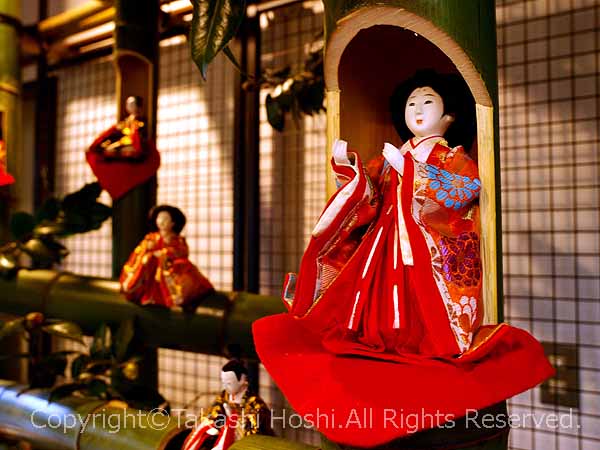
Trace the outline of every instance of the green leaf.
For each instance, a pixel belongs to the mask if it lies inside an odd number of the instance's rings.
[[[193,15],[190,33],[190,39],[192,59],[201,71],[202,78],[206,80],[208,66],[220,51],[224,49],[236,33],[245,16],[246,6],[246,0],[191,0],[193,7]]]
[[[31,214],[23,212],[18,212],[12,215],[10,223],[10,230],[12,235],[15,239],[20,241],[24,240],[29,236],[30,236],[34,229],[36,224],[36,222],[34,218]]]
[[[111,358],[112,337],[110,328],[106,324],[102,323],[96,332],[90,349],[90,354],[93,359],[107,359]]]
[[[21,250],[26,253],[31,257],[34,268],[48,268],[52,266],[52,264],[60,262],[61,259],[60,254],[48,247],[43,239],[39,237],[36,237],[29,240],[20,246]]]
[[[57,217],[61,209],[61,201],[55,198],[50,198],[44,202],[44,203],[36,213],[35,216],[35,222],[39,224],[40,223],[46,221],[54,221]]]
[[[84,372],[85,368],[91,360],[90,355],[82,354],[73,360],[71,364],[71,378],[76,379],[82,373]]]
[[[37,226],[36,226],[33,232],[36,236],[53,236],[51,235],[60,236],[65,233],[65,226],[64,222],[54,222],[44,221]]]
[[[116,334],[113,344],[113,352],[115,359],[119,362],[123,361],[127,356],[127,352],[135,331],[134,322],[131,318],[127,320],[122,322],[119,327]]]
[[[95,375],[105,374],[104,373],[113,367],[113,362],[109,359],[104,359],[100,360],[89,360],[81,373],[89,373]]]
[[[2,325],[0,329],[0,341],[5,338],[9,336],[23,332],[25,330],[24,326],[25,318],[19,318],[7,322]]]
[[[93,396],[103,398],[106,396],[108,386],[106,382],[97,378],[93,378],[89,383],[87,387],[88,392]]]
[[[244,76],[252,78],[254,77],[248,75],[242,68],[236,57],[228,46],[227,46],[223,48],[223,52],[230,61],[239,72]]]
[[[71,383],[68,383],[60,385],[52,389],[48,398],[48,403],[51,403],[74,393],[75,392],[85,388],[86,386],[84,383],[75,382]]]
[[[61,322],[53,323],[43,326],[42,330],[47,333],[56,336],[68,339],[73,340],[82,344],[85,345],[83,338],[84,334],[78,324],[71,322],[63,321]]]
[[[62,203],[62,209],[65,211],[70,211],[80,209],[82,206],[94,204],[102,192],[102,188],[98,182],[85,184],[83,188],[64,197]]]
[[[285,114],[283,109],[280,103],[269,94],[268,94],[266,98],[266,102],[267,118],[270,125],[276,130],[281,132],[284,128],[285,124]]]

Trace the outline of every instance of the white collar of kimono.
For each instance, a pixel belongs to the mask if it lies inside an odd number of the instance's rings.
[[[432,136],[421,138],[415,145],[416,138],[412,138],[405,142],[400,149],[402,155],[405,155],[409,150],[417,162],[425,163],[434,147],[438,143],[444,139],[444,137],[439,135]]]

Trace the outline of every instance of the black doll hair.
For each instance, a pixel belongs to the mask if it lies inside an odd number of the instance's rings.
[[[242,374],[248,376],[248,371],[244,364],[238,359],[232,359],[227,362],[222,368],[222,372],[234,372],[238,380],[241,381]]]
[[[444,137],[451,146],[463,145],[468,150],[471,146],[476,134],[475,102],[470,90],[462,77],[455,74],[440,74],[431,69],[416,71],[414,76],[404,81],[396,87],[390,99],[390,108],[393,124],[404,143],[414,135],[408,128],[405,121],[405,108],[408,98],[413,91],[420,87],[430,87],[442,98],[444,106],[444,114],[451,114],[455,120],[451,123]]]
[[[181,210],[173,206],[169,205],[157,205],[151,209],[148,219],[149,221],[149,230],[152,232],[158,231],[158,228],[156,224],[156,220],[159,213],[164,211],[168,212],[171,217],[172,221],[174,222],[173,231],[178,234],[182,231],[186,223],[186,217]]]

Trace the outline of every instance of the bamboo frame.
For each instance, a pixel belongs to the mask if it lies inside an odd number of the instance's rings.
[[[149,346],[176,349],[208,354],[221,355],[228,344],[236,343],[242,346],[241,351],[250,358],[256,358],[251,329],[253,322],[263,317],[284,312],[284,307],[279,297],[259,295],[244,292],[232,293],[214,293],[203,299],[200,307],[193,313],[185,313],[180,309],[141,307],[125,300],[121,294],[118,281],[46,270],[20,270],[16,278],[12,280],[0,279],[0,312],[17,315],[23,315],[33,311],[40,311],[48,317],[72,321],[79,324],[87,334],[93,334],[102,323],[117,325],[126,319],[135,319],[140,339]]]

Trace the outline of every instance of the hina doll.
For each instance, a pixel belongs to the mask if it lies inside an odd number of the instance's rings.
[[[347,416],[362,408],[371,412],[368,426],[361,422],[342,427],[323,422],[319,430],[336,442],[363,447],[378,445],[419,430],[438,426],[471,410],[483,409],[540,383],[554,373],[539,344],[528,332],[503,324],[482,326],[482,273],[478,205],[481,188],[477,165],[458,141],[470,144],[474,138],[474,102],[466,85],[460,78],[424,70],[400,85],[391,98],[392,119],[404,143],[399,149],[385,142],[381,156],[363,166],[358,153],[348,152],[346,141],[334,142],[332,165],[339,187],[319,218],[301,262],[299,274],[287,274],[282,297],[289,312],[255,321],[253,331],[258,356],[297,412],[302,415],[314,415],[323,410],[335,410],[338,416]],[[406,422],[389,423],[388,417],[421,417],[418,427],[408,427]]]
[[[134,250],[123,268],[120,277],[121,289],[128,300],[144,305],[150,304],[164,306],[169,308],[175,305],[185,308],[193,308],[199,300],[215,290],[210,282],[188,259],[189,251],[185,238],[180,235],[186,221],[185,215],[177,208],[169,205],[161,205],[153,208],[150,213],[149,218],[151,231]]]
[[[269,408],[261,398],[251,393],[248,388],[248,372],[242,362],[236,359],[232,359],[223,366],[221,372],[221,379],[223,390],[210,407],[206,416],[191,432],[184,443],[182,450],[226,450],[237,440],[252,434],[274,435],[271,428]]]
[[[452,81],[432,72],[423,72],[399,86],[392,98],[392,109],[398,130],[405,143],[400,149],[386,142],[381,155],[364,167],[357,153],[348,153],[345,141],[336,141],[333,153],[333,168],[341,188],[329,202],[314,229],[311,242],[305,254],[297,282],[295,274],[290,274],[284,287],[284,299],[294,316],[304,317],[316,303],[336,303],[335,321],[323,330],[323,345],[334,353],[363,355],[398,360],[423,356],[453,357],[469,351],[482,317],[481,292],[482,282],[477,201],[481,187],[476,164],[462,146],[450,147],[444,136],[454,124],[468,142],[474,139],[463,114],[457,113],[460,107]],[[405,105],[399,118],[397,104]]]
[[[142,98],[134,96],[129,96],[126,101],[127,116],[123,119],[100,134],[86,151],[86,159],[91,169],[101,185],[111,196],[116,201],[134,188],[146,182],[155,176],[160,164],[160,155],[149,135],[148,124],[142,115]]]
[[[126,110],[128,114],[126,118],[112,126],[97,137],[90,147],[90,151],[99,153],[106,159],[139,160],[143,158],[148,152],[146,140],[147,136],[146,123],[142,116],[142,98],[135,96],[129,96],[126,101]]]

